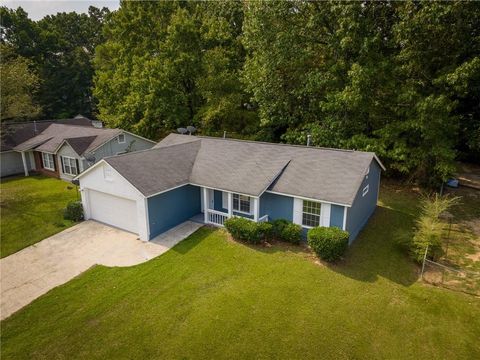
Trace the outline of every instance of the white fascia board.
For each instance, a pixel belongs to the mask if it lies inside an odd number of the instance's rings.
[[[351,207],[353,205],[350,205],[339,203],[318,199],[310,198],[297,195],[295,195],[283,193],[267,190],[265,192],[294,198],[298,198],[304,200],[312,201],[317,202],[321,202],[336,205],[347,207]]]
[[[85,175],[97,167],[101,164],[107,162],[103,159],[102,159],[96,163],[81,173],[76,176],[73,180],[77,180],[81,177]]]
[[[187,185],[190,185],[190,183],[182,183],[184,184],[177,185],[175,186],[161,191],[144,197],[149,198],[156,196],[170,191]]]
[[[187,183],[194,186],[203,187],[209,189],[225,192],[229,192],[246,196],[253,198],[259,198],[260,196],[253,195],[230,190],[222,189],[204,185],[202,185],[194,183]]]

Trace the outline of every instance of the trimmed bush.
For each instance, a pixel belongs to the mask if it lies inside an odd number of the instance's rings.
[[[284,219],[278,219],[271,222],[272,226],[272,236],[278,240],[281,240],[281,234],[283,230],[283,228],[289,224],[290,222]]]
[[[242,217],[233,217],[226,220],[224,224],[227,230],[231,234],[234,239],[254,244],[257,244],[265,240],[266,237],[270,235],[271,229],[271,225],[266,223],[257,223]]]
[[[316,227],[309,230],[307,236],[308,245],[312,248],[319,257],[327,261],[332,262],[340,259],[347,249],[348,245],[349,233],[338,228],[334,227]]]
[[[299,244],[301,240],[302,236],[302,227],[299,225],[288,221],[284,219],[277,219],[272,222],[272,236],[278,240],[288,242],[294,244]]]
[[[260,234],[260,237],[264,240],[266,240],[272,238],[272,234],[273,228],[272,224],[268,222],[259,222],[261,223],[257,223],[257,230]]]
[[[83,220],[84,218],[82,203],[78,201],[70,201],[64,211],[64,219],[73,221],[77,222]]]

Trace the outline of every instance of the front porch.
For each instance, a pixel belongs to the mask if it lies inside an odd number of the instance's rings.
[[[223,227],[226,220],[231,217],[235,216],[246,218],[256,222],[268,221],[268,215],[260,216],[260,198],[228,192],[203,187],[200,188],[201,194],[201,213],[194,216],[189,220],[200,223]]]

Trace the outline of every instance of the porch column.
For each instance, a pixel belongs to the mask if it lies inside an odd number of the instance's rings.
[[[252,219],[256,222],[258,222],[259,216],[259,198],[253,198],[253,209],[254,219]]]
[[[21,153],[25,176],[29,176],[28,169],[27,161],[26,156],[24,151],[21,152]]]
[[[233,213],[233,194],[230,192],[227,193],[228,205],[228,216],[229,218],[232,217]]]
[[[204,205],[204,222],[207,223],[208,221],[208,212],[209,206],[208,197],[208,193],[207,188],[203,187],[202,189],[202,193]]]

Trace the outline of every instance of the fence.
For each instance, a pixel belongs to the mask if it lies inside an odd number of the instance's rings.
[[[459,291],[478,296],[480,296],[480,272],[473,271],[457,267],[449,266],[447,259],[442,259],[437,262],[429,259],[425,256],[422,266],[422,272],[421,276],[423,281],[430,284],[443,287],[452,290]]]

